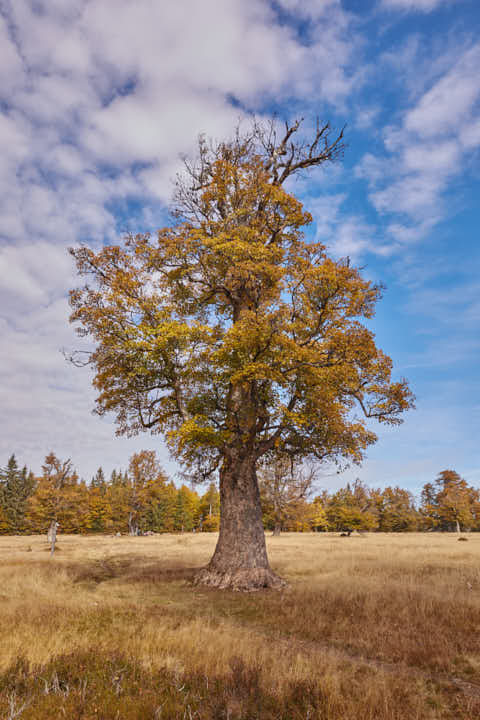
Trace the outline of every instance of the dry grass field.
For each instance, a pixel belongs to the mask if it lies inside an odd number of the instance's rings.
[[[433,718],[480,719],[480,535],[468,535],[468,542],[459,542],[454,534],[356,535],[346,539],[332,534],[288,534],[267,540],[272,567],[290,581],[287,589],[245,595],[201,589],[188,584],[193,570],[205,563],[214,550],[215,534],[129,538],[59,536],[57,553],[50,559],[45,537],[0,537],[0,719],[32,720],[67,718],[71,720],[237,719],[426,720]]]

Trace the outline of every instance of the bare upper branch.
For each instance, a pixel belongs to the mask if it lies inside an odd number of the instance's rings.
[[[291,176],[304,169],[322,164],[326,162],[333,162],[342,156],[345,148],[343,140],[345,127],[331,140],[331,127],[328,122],[321,125],[317,118],[315,135],[311,141],[293,140],[300,128],[304,118],[296,120],[292,125],[285,123],[285,131],[281,139],[277,139],[277,133],[272,124],[267,133],[261,125],[256,125],[256,132],[267,156],[266,168],[272,173],[272,184],[281,185]]]

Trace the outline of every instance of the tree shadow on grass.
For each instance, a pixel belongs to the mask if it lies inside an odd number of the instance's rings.
[[[192,582],[195,574],[200,567],[193,567],[176,562],[157,561],[145,563],[140,562],[137,556],[129,557],[121,556],[87,562],[71,563],[66,567],[74,583],[90,582],[99,583],[115,579],[119,579],[128,583],[153,583],[182,581]]]

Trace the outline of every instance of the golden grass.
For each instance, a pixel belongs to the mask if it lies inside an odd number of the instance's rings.
[[[373,534],[343,538],[335,534],[292,534],[267,538],[271,566],[290,581],[288,589],[247,595],[199,589],[188,584],[194,568],[205,564],[214,550],[215,534],[177,535],[131,538],[59,536],[57,553],[50,559],[45,537],[0,537],[0,670],[4,678],[0,686],[0,718],[9,717],[25,698],[29,703],[18,717],[26,720],[62,716],[72,706],[83,708],[76,718],[145,718],[149,717],[246,718],[411,719],[480,717],[480,534],[459,543],[455,534]],[[45,674],[55,677],[61,667],[67,692],[53,681],[52,690],[45,693]],[[124,672],[131,679],[119,693],[116,677]],[[90,679],[89,691],[81,691],[83,674]],[[188,698],[176,687],[190,687]]]

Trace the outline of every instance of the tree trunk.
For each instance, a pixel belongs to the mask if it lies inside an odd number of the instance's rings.
[[[456,532],[459,533],[461,532],[460,524],[457,518],[456,521]]]
[[[129,513],[128,521],[129,535],[133,536],[137,536],[138,534],[138,527],[136,521],[134,517],[133,513]]]
[[[268,562],[258,486],[255,467],[255,458],[237,454],[232,457],[226,457],[220,472],[220,497],[221,509],[220,532],[215,552],[209,564],[197,574],[195,582],[222,589],[230,589],[242,591],[252,591],[264,588],[277,588],[283,586],[286,582],[272,572]]]
[[[272,534],[274,536],[280,536],[281,532],[281,527],[278,523],[274,525],[274,528]]]
[[[51,545],[51,549],[50,553],[51,557],[54,554],[55,550],[57,530],[58,523],[56,521],[52,521],[48,533],[48,541],[49,541]]]

